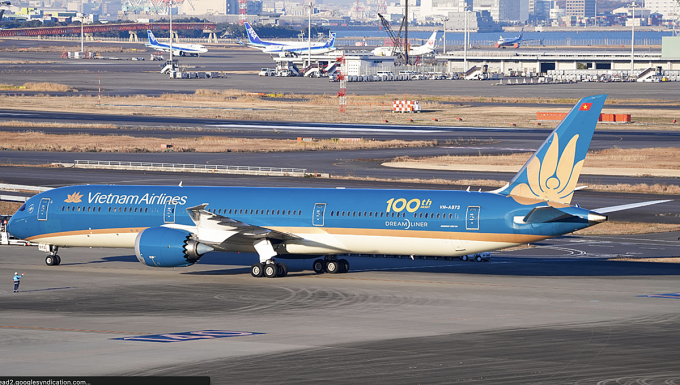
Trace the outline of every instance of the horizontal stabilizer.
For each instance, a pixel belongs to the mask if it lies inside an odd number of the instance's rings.
[[[607,216],[578,207],[573,207],[573,206],[557,208],[550,206],[533,208],[523,219],[523,223],[532,223],[567,222],[587,222],[592,224],[596,223],[600,223],[608,220]]]
[[[672,201],[673,200],[657,200],[655,201],[649,201],[630,204],[614,206],[606,207],[592,210],[592,211],[603,214],[606,213],[627,210],[640,207],[657,204],[664,203]]]

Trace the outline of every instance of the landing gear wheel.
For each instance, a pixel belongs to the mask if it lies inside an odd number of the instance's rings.
[[[279,277],[283,277],[287,276],[288,272],[288,270],[287,266],[283,263],[278,263],[276,264],[277,268],[277,276]]]
[[[319,259],[318,259],[313,262],[313,269],[316,274],[323,274],[325,271],[325,265],[323,260]]]
[[[45,261],[46,265],[51,266],[55,265],[56,260],[54,256],[52,255],[48,255],[45,259]]]
[[[475,261],[480,262],[484,261],[483,260],[483,258],[482,257],[478,255],[478,256],[475,257]]]
[[[264,266],[264,276],[268,278],[273,278],[277,277],[278,269],[277,265],[272,263],[269,263]]]
[[[338,261],[340,265],[340,273],[347,273],[349,270],[350,266],[349,262],[345,259],[341,259]]]
[[[55,259],[55,261],[54,265],[60,265],[61,263],[61,259],[59,255],[55,255],[54,257]]]
[[[460,260],[464,261],[468,261],[469,259],[470,258],[466,255],[464,255],[460,257]]]
[[[264,268],[262,263],[256,263],[251,266],[251,275],[254,277],[262,277]]]
[[[331,260],[326,262],[326,272],[332,274],[336,274],[340,272],[340,264],[336,261]]]

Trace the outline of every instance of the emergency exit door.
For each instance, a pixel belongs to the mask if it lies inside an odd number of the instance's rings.
[[[38,221],[46,221],[47,219],[48,209],[50,202],[50,198],[42,198],[39,204],[37,216]]]

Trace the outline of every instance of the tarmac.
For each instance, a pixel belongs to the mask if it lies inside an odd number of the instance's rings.
[[[6,289],[0,291],[0,351],[0,372],[4,376],[91,376],[208,375],[214,384],[344,384],[369,383],[384,384],[443,383],[568,384],[673,383],[679,379],[677,340],[680,335],[679,286],[680,264],[606,260],[612,257],[677,256],[679,232],[660,235],[617,237],[565,237],[541,243],[530,249],[496,253],[486,262],[349,257],[352,272],[341,275],[314,275],[310,261],[286,261],[291,271],[287,278],[252,278],[247,267],[257,259],[253,254],[209,253],[194,267],[158,270],[138,263],[131,249],[61,249],[62,266],[44,266],[42,253],[33,247],[0,246],[0,273],[8,277]],[[19,293],[11,293],[9,274],[26,271]]]

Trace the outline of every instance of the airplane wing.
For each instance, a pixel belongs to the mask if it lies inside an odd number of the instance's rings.
[[[591,210],[599,213],[606,213],[620,211],[625,210],[657,204],[673,201],[669,199],[670,200],[660,200],[641,202],[630,204],[614,206],[607,207]]]
[[[195,231],[199,239],[203,242],[210,244],[219,244],[229,239],[230,242],[244,242],[251,243],[259,239],[292,240],[302,239],[296,235],[242,222],[222,215],[212,213],[206,210],[207,204],[203,204],[192,207],[186,209],[196,226]]]

